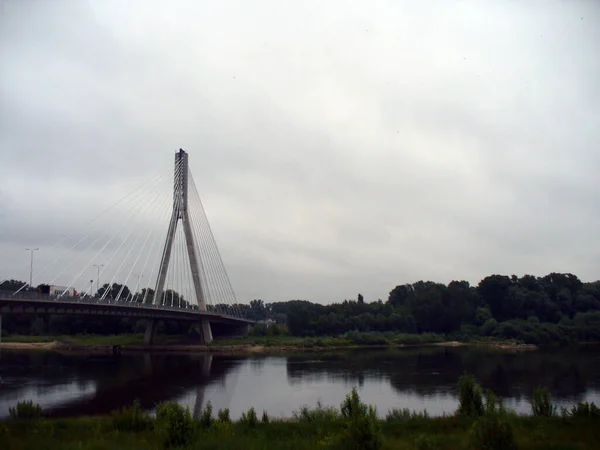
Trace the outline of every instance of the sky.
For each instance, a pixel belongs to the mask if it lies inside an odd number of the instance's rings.
[[[385,298],[396,285],[425,280],[439,281],[466,280],[475,284],[491,273],[543,276],[551,272],[571,272],[588,282],[600,279],[600,176],[600,5],[594,1],[281,1],[84,1],[0,0],[0,279],[29,277],[29,248],[52,249],[68,233],[89,233],[87,221],[159,172],[169,181],[173,168],[173,154],[181,147],[189,153],[190,168],[238,301],[260,298],[267,302],[301,299],[324,303],[354,298],[361,292],[367,302]],[[118,215],[105,226],[119,225]]]

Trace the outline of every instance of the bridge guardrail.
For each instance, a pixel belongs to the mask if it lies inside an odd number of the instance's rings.
[[[12,291],[0,290],[0,299],[7,300],[24,300],[54,302],[95,305],[107,305],[136,307],[155,310],[155,309],[182,312],[195,313],[203,315],[208,315],[230,319],[234,319],[246,321],[247,319],[228,315],[214,311],[200,311],[196,308],[181,307],[166,305],[158,305],[145,303],[125,301],[121,300],[117,301],[110,299],[102,299],[98,297],[83,297],[61,296],[37,293],[38,292],[21,292],[15,293]]]

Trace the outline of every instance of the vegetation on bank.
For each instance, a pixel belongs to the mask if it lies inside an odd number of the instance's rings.
[[[268,327],[259,324],[253,328],[249,334],[217,339],[210,346],[215,348],[235,346],[254,347],[263,347],[267,349],[303,349],[308,350],[326,348],[337,349],[363,347],[385,347],[436,344],[454,340],[445,336],[432,333],[418,334],[411,334],[387,332],[382,333],[374,332],[352,332],[339,336],[305,337],[291,336],[284,327],[276,325]],[[143,334],[103,335],[47,336],[14,335],[3,338],[2,343],[47,343],[56,342],[61,345],[74,347],[111,346],[117,345],[126,346],[143,346]],[[171,335],[161,335],[156,338],[154,345],[194,345],[194,340],[185,336]],[[505,339],[501,340],[482,337],[472,337],[466,343],[504,345],[514,347],[523,345],[522,341]]]
[[[314,348],[324,348],[329,347],[336,348],[364,346],[416,345],[442,342],[446,341],[446,337],[432,333],[418,334],[411,334],[388,332],[383,333],[375,332],[360,332],[354,331],[337,336],[322,336],[306,337],[290,335],[285,326],[275,325],[267,326],[259,324],[253,327],[249,334],[222,339],[215,340],[213,344],[217,346],[226,345],[246,345],[270,347],[303,348],[309,349]]]
[[[142,345],[143,341],[143,334],[139,333],[135,334],[99,335],[93,335],[84,334],[68,336],[69,335],[55,336],[15,335],[10,335],[2,338],[2,342],[11,343],[38,343],[57,342],[64,345],[83,346],[136,345]],[[176,335],[161,335],[156,337],[155,343],[160,344],[167,344],[175,342],[185,337]]]
[[[45,419],[40,408],[32,403],[21,403],[10,410],[10,419],[0,425],[0,448],[21,449],[150,449],[173,448],[234,449],[355,449],[360,450],[399,449],[427,450],[432,449],[487,449],[491,450],[536,449],[596,450],[600,439],[600,409],[593,404],[581,403],[568,410],[557,412],[544,388],[538,388],[532,395],[530,416],[520,416],[504,407],[501,400],[490,390],[483,394],[481,388],[469,374],[459,379],[459,407],[454,415],[435,418],[405,409],[393,409],[382,419],[378,418],[374,407],[363,403],[355,388],[346,396],[339,409],[318,404],[316,408],[303,407],[289,420],[273,419],[265,412],[259,414],[252,408],[235,421],[231,420],[228,410],[219,410],[215,415],[209,401],[197,418],[175,401],[157,405],[155,418],[142,410],[138,403],[114,412],[108,417],[63,419]]]

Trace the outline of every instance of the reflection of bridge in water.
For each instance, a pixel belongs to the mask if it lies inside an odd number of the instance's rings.
[[[89,357],[88,361],[95,358],[95,363],[85,367],[85,359],[77,364],[75,381],[82,384],[95,383],[96,387],[93,393],[82,395],[73,400],[59,401],[43,408],[47,417],[63,417],[87,415],[103,415],[139,400],[142,408],[149,410],[154,408],[158,402],[177,400],[191,392],[195,392],[195,400],[192,409],[195,416],[201,412],[204,402],[204,393],[206,388],[216,382],[224,381],[227,375],[234,370],[238,363],[236,360],[217,357],[209,354],[197,355],[176,355],[145,354],[119,357]],[[41,357],[39,378],[28,378],[28,384],[41,385],[44,391],[64,384],[65,374],[61,371],[44,374],[43,369],[49,361]],[[3,378],[18,378],[19,364],[17,360],[8,365],[3,364],[2,373]],[[2,386],[2,393],[20,396],[28,388],[24,383]],[[119,360],[132,357],[136,360],[132,370],[131,360],[126,364],[120,364]],[[104,370],[93,372],[97,363],[102,364]],[[53,367],[60,367],[60,363],[56,366],[56,361],[52,361]],[[4,362],[8,355],[4,353],[3,358]],[[72,371],[71,361],[67,361]]]

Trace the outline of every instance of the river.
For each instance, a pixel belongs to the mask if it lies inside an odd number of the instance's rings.
[[[175,400],[197,411],[210,399],[214,409],[229,408],[234,418],[253,406],[260,415],[264,409],[273,417],[289,417],[303,405],[315,406],[318,400],[324,405],[339,406],[345,395],[356,385],[363,401],[376,406],[379,415],[383,416],[392,408],[407,408],[435,415],[454,412],[457,406],[457,380],[464,371],[474,374],[484,388],[490,388],[503,398],[506,405],[519,412],[529,413],[529,398],[534,387],[541,385],[548,386],[555,403],[561,406],[570,406],[579,401],[592,401],[600,405],[600,346],[587,346],[558,350],[543,350],[531,352],[506,352],[467,347],[447,348],[438,347],[295,354],[271,356],[233,356],[186,354],[127,354],[119,356],[67,355],[51,352],[2,350],[0,354],[0,418],[8,417],[8,409],[19,401],[28,400],[39,403],[50,417],[61,417],[88,414],[103,414],[139,399],[144,408],[151,410],[158,401]]]

